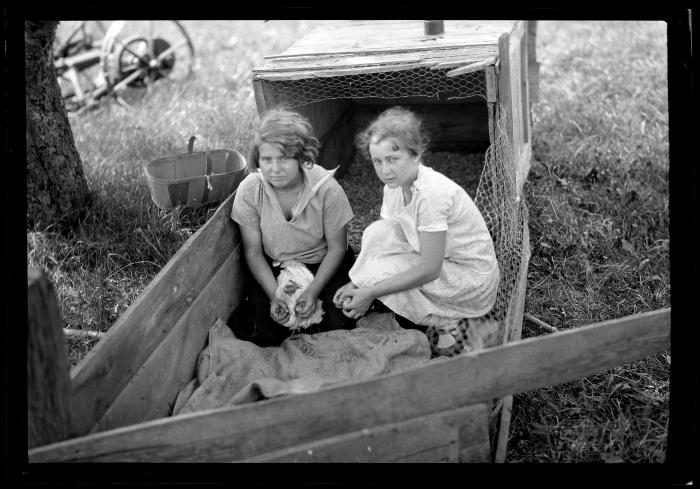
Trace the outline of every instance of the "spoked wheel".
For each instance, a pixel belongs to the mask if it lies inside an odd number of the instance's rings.
[[[103,49],[102,69],[109,89],[123,105],[129,106],[136,102],[157,83],[168,82],[180,82],[192,74],[194,59],[194,50],[190,37],[178,21],[116,21],[107,32]]]

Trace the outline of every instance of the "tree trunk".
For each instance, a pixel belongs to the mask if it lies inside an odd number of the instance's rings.
[[[79,217],[80,211],[87,203],[89,193],[79,153],[76,149],[72,132],[57,80],[52,49],[58,23],[54,21],[25,21],[25,66],[26,112],[27,178],[27,229],[43,228],[50,225],[71,224]]]

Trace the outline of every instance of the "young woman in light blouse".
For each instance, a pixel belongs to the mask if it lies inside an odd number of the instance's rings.
[[[444,175],[424,165],[421,160],[429,142],[420,119],[413,112],[400,107],[393,107],[380,114],[356,139],[358,150],[373,164],[377,176],[384,185],[381,218],[366,228],[362,238],[361,250],[353,267],[349,272],[350,281],[338,290],[334,298],[335,305],[348,317],[359,318],[370,309],[393,311],[400,325],[425,331],[430,327],[446,330],[454,329],[462,319],[479,317],[489,312],[495,303],[499,273],[493,242],[482,215],[464,189]]]

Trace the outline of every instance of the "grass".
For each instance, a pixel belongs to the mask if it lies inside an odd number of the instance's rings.
[[[562,330],[669,306],[668,126],[665,30],[663,24],[643,22],[542,22],[538,24],[538,58],[541,64],[540,102],[533,106],[533,164],[524,190],[530,208],[531,254],[525,311]],[[263,56],[283,50],[313,25],[313,21],[184,21],[197,51],[196,78],[178,85],[158,84],[131,112],[116,104],[103,103],[98,109],[70,117],[75,140],[95,202],[77,228],[64,235],[52,228],[27,230],[28,265],[45,269],[55,288],[66,327],[106,332],[192,233],[206,221],[215,207],[159,212],[151,201],[142,168],[148,161],[164,155],[185,152],[188,136],[198,134],[197,148],[233,148],[245,153],[257,115],[248,69],[263,62]],[[665,352],[583,379],[514,396],[508,462],[663,462],[667,438],[670,355]],[[341,180],[357,216],[350,230],[350,243],[358,250],[363,227],[378,217],[381,188],[369,165],[356,162]],[[473,198],[484,155],[433,153],[425,161],[462,184]],[[66,337],[71,365],[76,365],[98,340]],[[523,337],[545,334],[528,322],[523,323]]]
[[[533,107],[533,164],[525,189],[530,210],[531,256],[525,310],[551,325],[564,329],[670,306],[668,179],[668,125],[665,30],[663,24],[638,22],[542,22],[538,36],[538,55],[541,65],[540,102]],[[515,396],[509,448],[509,462],[663,462],[667,436],[670,357],[666,352],[584,379]],[[543,333],[525,322],[522,336],[526,337]]]

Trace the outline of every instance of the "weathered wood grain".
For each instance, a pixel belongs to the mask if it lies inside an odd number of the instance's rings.
[[[244,461],[249,462],[400,462],[488,462],[489,451],[488,426],[489,407],[482,403],[462,408],[413,418],[406,421],[378,426],[370,426],[364,429],[287,449],[264,454]]]
[[[495,66],[489,66],[485,68],[486,88],[486,99],[488,103],[492,103],[497,102],[498,98],[498,90],[496,73]]]
[[[494,461],[496,463],[505,463],[507,451],[507,446],[509,438],[509,429],[512,413],[512,406],[513,396],[509,395],[502,399],[502,406],[500,416],[499,428],[497,433],[495,450]]]
[[[453,77],[461,75],[469,74],[480,70],[484,70],[486,67],[495,65],[497,58],[495,57],[492,57],[476,62],[448,71],[446,74],[447,77]]]
[[[254,78],[253,81],[254,96],[255,96],[256,105],[259,115],[267,111],[269,107],[266,99],[264,90],[262,82],[258,79]]]
[[[510,36],[509,41],[508,70],[509,69],[510,102],[513,136],[511,140],[514,152],[513,156],[515,163],[520,163],[524,142],[524,122],[522,117],[523,113],[522,105],[523,107],[521,84],[521,71],[522,67],[521,52],[521,44],[522,39],[514,36]]]
[[[370,21],[339,21],[331,23],[323,23],[311,31],[281,54],[266,57],[266,59],[286,58],[294,56],[306,56],[327,53],[367,53],[379,51],[385,53],[391,50],[405,51],[415,49],[428,50],[445,47],[467,47],[473,45],[496,44],[499,35],[504,32],[511,32],[514,21],[445,21],[445,33],[438,37],[425,36],[423,29],[423,22],[419,20],[400,20],[380,21],[372,20]]]
[[[78,435],[87,433],[103,415],[127,384],[186,312],[237,244],[238,239],[229,216],[233,199],[232,194],[217,210],[207,223],[189,238],[133,303],[78,365],[72,370],[72,410]]]
[[[528,21],[527,32],[528,56],[528,70],[529,92],[529,98],[531,103],[536,103],[539,99],[539,64],[537,60],[536,51],[537,21]]]
[[[93,428],[92,432],[101,431],[169,416],[172,410],[173,401],[182,388],[194,377],[198,356],[205,346],[209,329],[219,317],[225,322],[239,301],[246,278],[241,268],[241,244],[239,243],[185,313],[129,382]]]
[[[389,53],[374,52],[341,54],[337,53],[300,56],[285,58],[277,58],[253,69],[254,74],[264,75],[268,73],[281,72],[306,71],[317,69],[342,69],[372,65],[377,65],[403,63],[423,63],[435,65],[432,69],[443,69],[480,61],[497,55],[497,44],[486,44],[471,46],[464,48],[446,48],[415,51],[397,51]]]
[[[511,342],[518,342],[521,338],[527,282],[527,273],[530,256],[530,240],[528,222],[523,222],[522,237],[523,248],[521,254],[521,260],[517,276],[518,280],[513,290],[511,300],[506,315],[505,323],[511,326],[504,341]],[[505,463],[510,428],[512,401],[512,395],[507,395],[502,399],[503,405],[500,415],[499,426],[495,442],[495,450],[494,461],[498,463]]]
[[[511,146],[515,147],[513,128],[513,114],[510,74],[511,72],[509,55],[510,35],[505,33],[499,37],[499,57],[497,73],[498,81],[498,110],[497,119],[504,120],[505,137],[510,141]],[[496,125],[496,131],[499,131],[500,126]],[[516,161],[514,156],[512,160],[515,165]]]
[[[221,462],[247,459],[274,450],[280,450],[375,426],[399,422],[441,411],[454,409],[579,378],[646,357],[655,352],[670,348],[670,308],[613,320],[539,337],[531,338],[445,360],[434,361],[425,366],[363,381],[344,384],[311,393],[269,400],[238,407],[219,409],[158,420],[36,448],[29,451],[29,462],[70,461],[78,462],[175,461]],[[445,379],[450,379],[450,388],[445,390]]]
[[[28,447],[41,446],[68,438],[72,434],[71,425],[69,366],[62,321],[53,287],[43,271],[29,267],[27,273],[28,277],[27,298],[28,315],[27,330],[27,398],[28,420]]]

